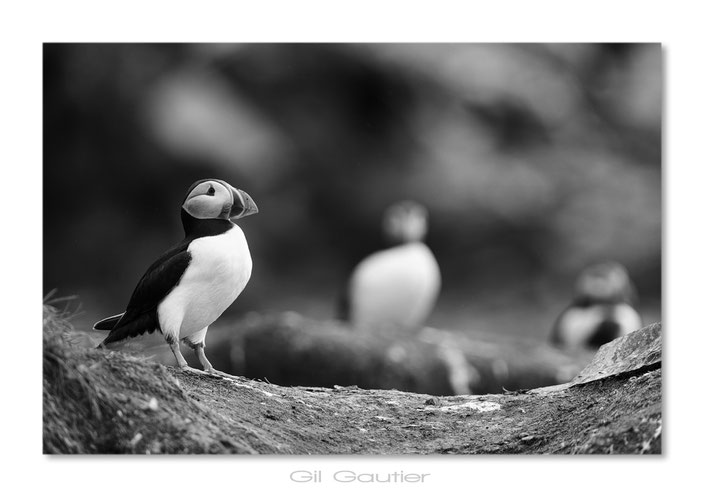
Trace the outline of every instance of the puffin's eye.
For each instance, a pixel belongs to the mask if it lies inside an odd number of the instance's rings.
[[[212,196],[214,195],[215,191],[214,186],[213,188],[212,184],[207,192],[207,195]]]

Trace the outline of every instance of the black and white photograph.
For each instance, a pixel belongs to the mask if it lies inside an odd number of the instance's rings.
[[[660,42],[450,43],[410,42],[286,43],[46,43],[42,44],[43,163],[42,286],[42,453],[46,455],[133,454],[440,456],[449,460],[458,455],[659,455],[663,454],[662,343],[670,330],[663,326],[663,100],[666,52]],[[320,481],[423,484],[423,472],[329,472],[302,466],[288,476],[293,484]]]
[[[2,462],[5,492],[58,497],[227,496],[565,496],[633,495],[655,497],[697,487],[702,436],[699,379],[704,336],[700,331],[704,197],[701,193],[702,31],[696,4],[640,0],[574,2],[442,0],[281,1],[31,0],[0,5],[0,135],[3,289]]]

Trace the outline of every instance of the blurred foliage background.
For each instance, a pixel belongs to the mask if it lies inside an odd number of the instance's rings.
[[[86,330],[99,318],[122,311],[138,279],[157,256],[183,236],[178,209],[188,186],[197,179],[216,176],[250,193],[261,212],[241,221],[254,259],[253,277],[243,294],[214,327],[220,327],[251,312],[297,311],[315,319],[331,318],[350,269],[365,255],[381,246],[380,213],[395,200],[411,198],[427,205],[431,215],[428,242],[442,269],[443,289],[429,324],[434,327],[546,338],[558,313],[570,301],[573,278],[584,265],[602,259],[618,259],[631,271],[646,323],[661,319],[661,150],[662,50],[660,44],[227,44],[45,44],[44,49],[44,205],[43,238],[44,292],[78,296],[83,306],[75,325]]]

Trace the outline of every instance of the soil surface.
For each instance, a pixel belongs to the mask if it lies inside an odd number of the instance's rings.
[[[65,338],[66,324],[50,309],[45,311],[44,354],[44,452],[53,454],[104,453],[383,454],[435,454],[600,453],[657,454],[661,452],[661,411],[660,326],[656,324],[602,347],[589,373],[565,385],[495,395],[463,395],[442,397],[391,390],[368,390],[355,387],[284,387],[243,378],[234,381],[203,376],[144,361],[125,354],[74,347]],[[615,357],[625,358],[621,364],[597,363]]]

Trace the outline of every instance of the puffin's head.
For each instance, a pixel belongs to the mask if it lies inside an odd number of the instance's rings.
[[[388,240],[393,243],[406,243],[422,241],[425,237],[427,232],[427,223],[428,213],[425,207],[413,201],[403,201],[391,205],[385,212],[383,216],[383,231]]]
[[[181,208],[196,219],[239,219],[258,212],[258,208],[250,196],[245,192],[235,188],[224,181],[216,179],[203,179],[195,182],[189,189]]]
[[[616,262],[609,261],[587,266],[580,274],[577,279],[575,286],[575,292],[576,296],[599,301],[616,302],[630,302],[634,296],[634,289],[632,285],[627,271],[624,266]]]

